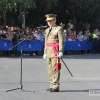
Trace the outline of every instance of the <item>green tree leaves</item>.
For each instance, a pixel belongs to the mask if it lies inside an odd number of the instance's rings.
[[[66,25],[68,23],[73,23],[73,24],[77,22],[81,22],[79,21],[86,23],[84,22],[91,23],[95,22],[99,20],[100,20],[100,0],[0,0],[0,11],[3,11],[4,14],[5,12],[9,11],[14,14],[15,12],[19,13],[20,12],[19,16],[20,14],[21,15],[23,11],[28,11],[29,13],[27,15],[27,20],[28,18],[27,23],[29,24],[33,21],[36,25],[39,24],[45,24],[44,19],[45,21],[45,19],[44,15],[48,13],[54,13],[58,15],[57,18],[57,23],[62,23]]]
[[[35,4],[34,0],[0,0],[0,10],[2,11],[6,11],[4,12],[9,11],[17,11],[18,10],[23,11],[23,9],[28,9],[36,7],[35,6]]]

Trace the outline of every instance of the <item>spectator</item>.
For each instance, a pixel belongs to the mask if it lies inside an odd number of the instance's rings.
[[[77,36],[77,40],[79,41],[83,41],[83,37],[82,32],[81,30]]]
[[[98,36],[99,32],[98,29],[95,29],[95,32]]]
[[[34,34],[35,39],[40,41],[41,40],[39,32],[36,30]]]
[[[0,30],[0,35],[2,35],[2,33],[3,33],[1,29]]]
[[[40,35],[40,40],[43,41],[45,40],[45,36],[44,32],[41,32]]]
[[[75,41],[75,37],[73,33],[70,35],[70,38],[73,40],[71,41]]]
[[[98,52],[100,56],[100,33],[99,31],[98,38]]]
[[[86,30],[85,33],[83,36],[83,41],[89,41],[89,34]]]
[[[2,40],[2,35],[3,33],[1,27],[0,28],[0,40]]]
[[[95,30],[94,33],[92,35],[92,47],[91,52],[92,54],[96,54],[97,53],[97,49],[98,37],[96,33],[95,34]]]
[[[78,40],[77,39],[76,34],[76,30],[74,30],[73,33],[74,37],[74,41]]]
[[[67,41],[72,41],[71,36],[69,35],[67,35]]]
[[[6,32],[7,31],[3,31],[2,38],[2,40],[6,40],[7,39]]]
[[[67,30],[65,28],[63,32],[64,34],[64,43],[67,39]]]
[[[34,34],[35,30],[33,29],[31,33]]]
[[[12,38],[9,32],[8,34],[7,32],[6,36],[7,38],[5,39],[12,42]]]

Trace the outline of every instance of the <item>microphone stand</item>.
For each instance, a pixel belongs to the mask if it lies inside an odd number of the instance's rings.
[[[21,44],[21,51],[20,49],[21,55],[21,64],[20,77],[20,87],[18,88],[13,89],[5,91],[7,92],[16,90],[21,89],[22,91],[26,91],[35,92],[35,91],[23,88],[22,81],[22,45],[24,44],[22,44],[25,40],[24,38],[23,40],[19,42],[19,43],[15,45],[11,48],[9,50],[13,49],[15,47],[20,44]]]

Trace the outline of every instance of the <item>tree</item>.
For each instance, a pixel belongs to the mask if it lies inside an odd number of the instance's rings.
[[[76,25],[76,30],[79,31],[79,25],[81,22],[81,25],[85,23],[85,22],[88,23],[92,23],[98,21],[100,18],[100,11],[99,13],[100,7],[100,1],[98,0],[70,0],[69,3],[70,6],[67,7],[67,13],[70,17],[71,22],[75,22],[76,23],[75,27]]]
[[[21,14],[18,15],[21,15],[23,20],[23,27],[25,27],[25,10],[27,9],[34,8],[35,7],[35,3],[34,0],[0,0],[0,11],[2,11],[4,13],[9,12],[7,11],[14,12],[16,13],[17,11]]]
[[[41,25],[45,25],[46,24],[44,15],[48,13],[53,13],[57,14],[57,24],[65,24],[66,27],[68,23],[70,23],[74,25],[77,32],[81,29],[83,29],[84,23],[93,23],[99,20],[100,20],[100,11],[99,13],[100,7],[100,0],[1,0],[0,3],[0,10],[4,12],[3,13],[10,11],[12,13],[18,15],[21,19],[23,14],[25,18],[25,12],[29,12],[26,15],[26,25],[35,24],[35,26]],[[19,13],[20,11],[20,15]],[[23,22],[25,22],[24,20]]]
[[[98,0],[57,0],[55,4],[50,5],[50,8],[48,12],[53,12],[57,14],[58,16],[58,22],[61,23],[65,23],[67,27],[67,23],[72,23],[75,27],[75,28],[77,31],[78,33],[78,31],[83,29],[84,25],[84,23],[90,23],[90,24],[95,22],[99,20],[100,20],[100,11],[99,13],[100,7],[100,1]]]
[[[28,27],[30,24],[34,24],[35,28],[37,26],[41,26],[46,24],[45,17],[44,15],[48,13],[53,13],[51,10],[51,8],[55,7],[57,0],[35,0],[35,5],[37,6],[33,9],[31,9],[27,10],[28,13],[26,19],[27,19],[26,22]]]

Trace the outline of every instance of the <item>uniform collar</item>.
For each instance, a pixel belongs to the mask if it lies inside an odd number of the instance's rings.
[[[57,24],[53,25],[55,26],[49,27],[50,29],[55,27],[56,25]]]

